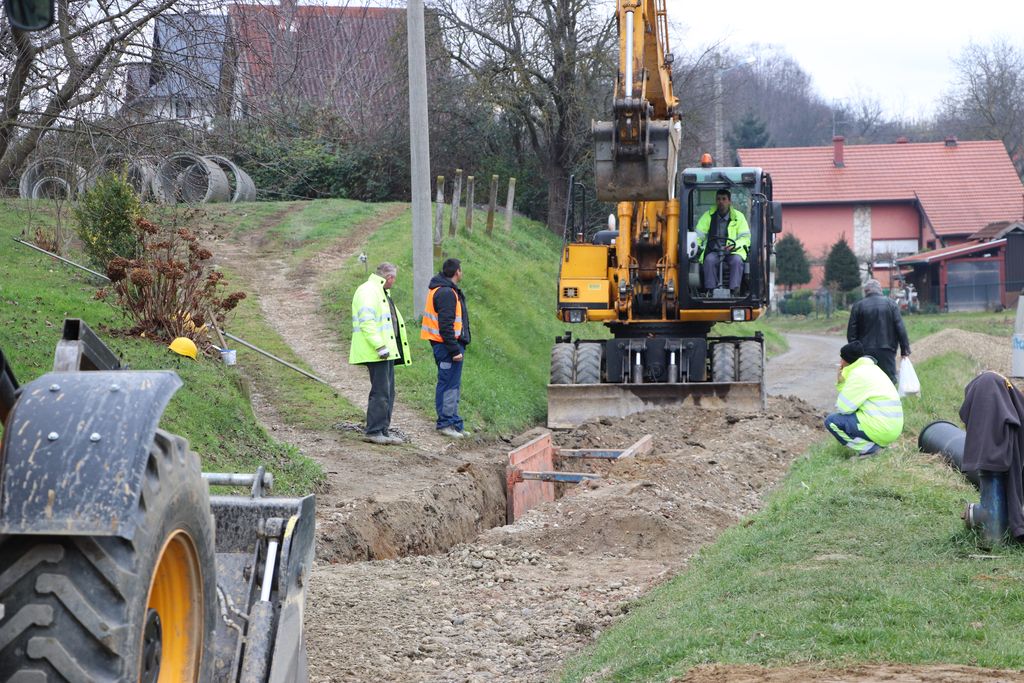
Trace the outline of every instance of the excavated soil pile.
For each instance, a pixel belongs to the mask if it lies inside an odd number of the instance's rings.
[[[570,657],[628,609],[629,603],[684,567],[699,548],[761,506],[764,494],[782,478],[792,460],[822,434],[818,414],[800,401],[773,399],[766,413],[730,415],[690,408],[643,414],[620,420],[607,420],[554,436],[559,446],[624,448],[649,433],[655,437],[653,450],[630,461],[599,466],[606,478],[589,485],[570,488],[563,498],[530,511],[514,525],[492,528],[472,543],[457,545],[445,554],[380,561],[318,566],[311,584],[307,625],[312,681],[546,681]]]
[[[911,357],[915,364],[932,357],[954,352],[969,356],[977,362],[980,370],[991,370],[1004,374],[1009,374],[1011,370],[1011,342],[1009,338],[1003,339],[986,334],[955,329],[946,329],[928,336],[913,344]]]

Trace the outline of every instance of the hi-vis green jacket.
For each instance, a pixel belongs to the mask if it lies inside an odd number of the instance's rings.
[[[384,285],[385,279],[374,273],[356,290],[352,302],[352,319],[353,329],[349,361],[352,365],[387,360],[399,361],[399,345],[401,345],[401,357],[403,366],[411,364],[411,357],[404,320],[400,312],[396,309],[400,339],[395,339],[390,307]],[[390,355],[385,359],[380,358],[376,350],[381,347],[387,347]]]
[[[904,420],[901,402],[896,388],[883,370],[879,368],[872,357],[863,356],[842,370],[842,379],[837,386],[839,392],[836,402],[837,412],[844,414],[856,414],[859,426],[873,442],[881,446],[887,446],[898,438],[902,431]]]
[[[730,207],[730,221],[728,226],[727,237],[735,242],[735,254],[737,254],[746,262],[748,250],[751,244],[751,235],[748,223],[743,213],[734,208]],[[697,234],[697,244],[700,251],[700,262],[703,263],[713,214],[718,210],[714,206],[700,217],[694,229]]]

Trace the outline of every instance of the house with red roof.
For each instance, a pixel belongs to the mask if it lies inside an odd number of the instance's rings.
[[[835,136],[832,147],[737,149],[741,165],[765,168],[773,177],[774,199],[784,204],[784,233],[792,233],[802,241],[812,262],[812,288],[822,284],[825,257],[833,244],[844,237],[870,273],[886,286],[898,275],[897,260],[922,252],[962,244],[990,223],[1018,220],[1024,215],[1024,188],[1001,141],[960,141],[952,137],[933,143],[911,143],[903,139],[894,144],[846,145],[843,136]],[[924,303],[931,290],[919,292]]]

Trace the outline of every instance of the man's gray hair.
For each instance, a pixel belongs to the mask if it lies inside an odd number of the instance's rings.
[[[863,290],[865,294],[882,294],[882,285],[877,279],[871,279],[863,284]]]
[[[384,262],[377,266],[376,270],[376,274],[385,279],[397,275],[397,267],[394,263]]]

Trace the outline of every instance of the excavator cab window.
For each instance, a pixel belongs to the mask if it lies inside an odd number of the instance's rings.
[[[690,196],[690,209],[688,227],[692,230],[701,216],[709,210],[713,210],[716,206],[716,193],[719,188],[713,187],[709,188],[696,188]],[[742,212],[750,223],[751,218],[750,203],[750,195],[747,188],[740,186],[730,188],[732,207]]]

